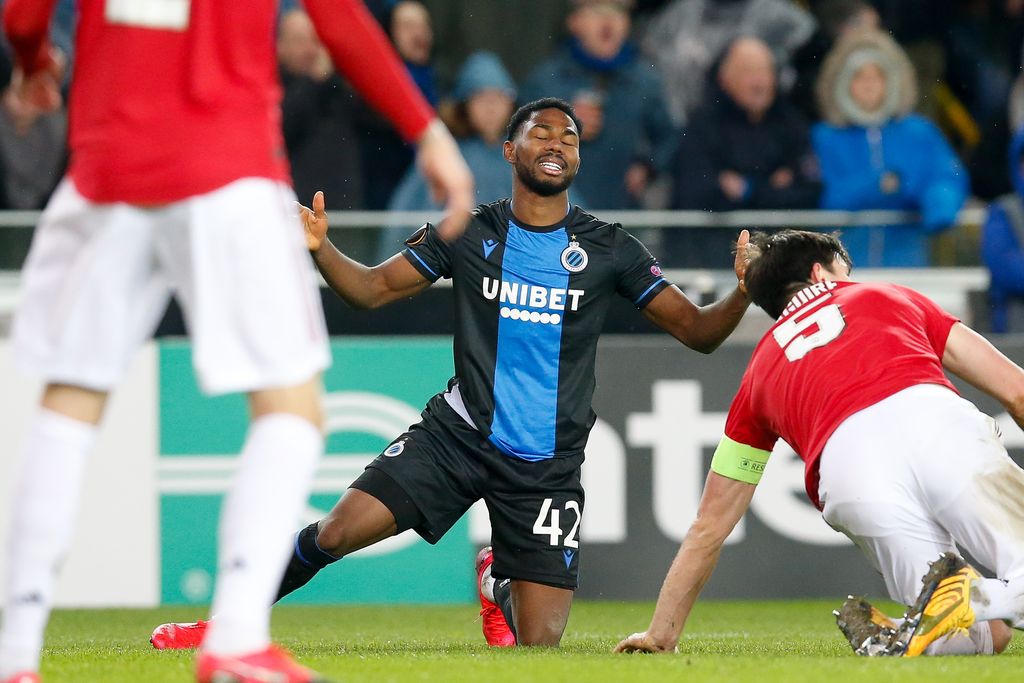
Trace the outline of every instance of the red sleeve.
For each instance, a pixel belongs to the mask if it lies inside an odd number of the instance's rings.
[[[780,436],[763,427],[763,422],[753,408],[748,369],[744,376],[738,391],[732,402],[726,419],[725,436],[738,443],[762,450],[771,451]]]
[[[929,298],[914,290],[907,288],[901,288],[915,304],[922,314],[926,333],[931,346],[941,360],[944,353],[946,343],[951,329],[959,320],[939,306]]]
[[[304,0],[304,6],[314,23],[321,39],[330,53],[337,68],[369,103],[391,121],[406,140],[413,141],[421,135],[434,116],[433,110],[419,91],[391,46],[384,32],[361,0]]]
[[[50,62],[48,31],[50,22],[57,0],[7,0],[3,10],[3,18],[4,30],[14,51],[17,65],[30,75],[48,66]]]

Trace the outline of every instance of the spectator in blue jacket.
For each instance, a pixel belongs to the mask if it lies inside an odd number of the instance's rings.
[[[824,190],[820,201],[823,209],[850,210],[883,209],[921,212],[921,223],[899,225],[850,227],[843,230],[843,240],[858,267],[925,266],[929,263],[929,236],[951,227],[969,192],[969,176],[936,126],[912,112],[917,95],[913,68],[902,49],[883,32],[871,30],[852,34],[840,41],[826,59],[817,86],[818,101],[825,121],[815,126],[812,132],[813,144],[819,159]]]
[[[989,299],[992,331],[998,333],[1007,332],[1009,327],[1009,301],[1024,299],[1024,157],[1024,127],[1019,127],[1013,137],[1008,151],[1009,175],[1014,191],[999,198],[990,205],[982,231],[981,256],[990,273]]]
[[[581,155],[587,159],[586,170],[579,175],[574,184],[596,209],[625,209],[637,206],[654,174],[667,169],[672,159],[676,137],[664,100],[661,79],[652,65],[642,57],[628,40],[631,25],[630,10],[633,0],[575,0],[566,22],[571,36],[568,44],[534,70],[523,87],[522,100],[527,101],[543,97],[557,97],[572,103],[582,123]]]

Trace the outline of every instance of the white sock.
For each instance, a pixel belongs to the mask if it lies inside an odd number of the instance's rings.
[[[97,427],[45,409],[40,409],[33,418],[24,441],[14,482],[6,557],[7,572],[4,598],[3,627],[0,631],[0,679],[25,671],[38,671],[44,631],[51,608],[58,569],[71,543],[85,465],[96,439]]]
[[[1005,581],[998,579],[987,579],[975,580],[971,587],[971,607],[974,612],[976,621],[1001,620],[1008,620],[1014,628],[1020,629],[1024,628],[1024,578]]]
[[[495,584],[495,580],[492,576],[491,571],[493,565],[489,565],[482,573],[480,581],[480,590],[485,599],[493,603],[495,602],[495,599],[493,591]]]
[[[940,638],[932,643],[926,648],[925,653],[930,656],[971,655],[989,655],[994,654],[994,650],[991,629],[988,621],[978,621],[968,629],[968,634],[954,633]]]
[[[219,532],[218,571],[212,611],[216,615],[203,642],[203,649],[222,655],[245,654],[265,649],[269,644],[270,609],[292,551],[294,532],[308,497],[316,467],[323,450],[323,436],[312,423],[295,415],[276,413],[261,417],[252,423],[233,483],[222,508]]]

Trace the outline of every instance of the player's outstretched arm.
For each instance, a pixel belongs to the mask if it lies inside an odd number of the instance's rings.
[[[618,653],[630,652],[675,653],[686,621],[704,585],[710,577],[717,563],[722,545],[749,506],[756,485],[729,478],[712,471],[708,475],[696,518],[689,530],[662,586],[651,622],[646,632],[631,635],[618,644],[614,651]]]
[[[747,246],[749,242],[749,232],[743,229],[737,241],[734,265],[738,283],[736,288],[723,299],[703,307],[696,306],[675,286],[665,288],[643,309],[644,315],[656,325],[668,332],[688,347],[703,353],[711,353],[732,333],[742,318],[749,304],[744,283],[747,261]]]
[[[368,267],[344,255],[327,238],[328,219],[325,209],[324,193],[318,191],[314,196],[311,207],[300,206],[300,213],[308,246],[318,269],[332,290],[353,307],[363,309],[377,308],[398,299],[415,295],[432,284],[399,254],[374,267]]]
[[[961,323],[955,323],[950,330],[942,359],[943,366],[952,373],[995,398],[1005,407],[1018,426],[1024,429],[1024,370],[1004,355],[982,336]]]

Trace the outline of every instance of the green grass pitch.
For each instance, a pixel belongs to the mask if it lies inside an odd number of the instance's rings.
[[[578,602],[574,607],[561,649],[491,649],[483,644],[474,606],[326,607],[283,606],[274,611],[273,636],[303,662],[340,683],[359,681],[378,683],[424,681],[490,683],[641,681],[709,681],[766,683],[800,681],[835,683],[842,681],[1004,681],[1018,678],[1024,659],[1024,645],[1013,644],[1004,656],[987,658],[922,658],[913,660],[865,659],[854,656],[839,632],[830,613],[841,601],[738,602],[704,602],[697,605],[677,656],[611,655],[610,650],[622,636],[645,627],[652,611],[651,603]],[[166,608],[157,610],[76,610],[55,612],[48,633],[43,670],[45,683],[168,683],[192,681],[192,652],[154,652],[147,643],[151,627],[166,620],[191,620],[202,614],[200,609]]]

